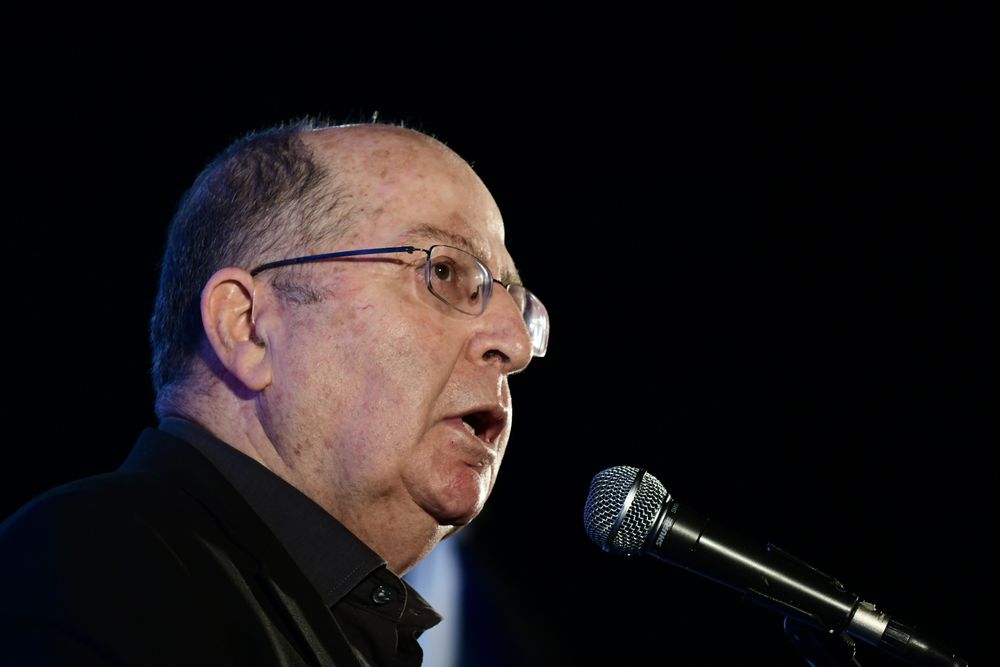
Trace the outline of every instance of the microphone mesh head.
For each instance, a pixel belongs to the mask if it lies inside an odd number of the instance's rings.
[[[669,494],[657,478],[644,472],[639,480],[635,479],[641,470],[631,466],[616,466],[600,472],[593,477],[584,511],[584,524],[588,537],[604,550],[614,553],[632,555],[641,553],[641,549],[661,509]],[[629,501],[629,492],[637,486],[633,498]],[[621,516],[619,528],[612,534],[615,524],[619,522]]]

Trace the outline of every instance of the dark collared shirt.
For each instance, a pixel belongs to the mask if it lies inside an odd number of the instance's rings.
[[[177,418],[165,418],[159,425],[160,429],[191,444],[207,457],[266,523],[318,592],[344,630],[360,659],[372,665],[420,665],[423,652],[416,640],[421,633],[439,622],[442,618],[409,584],[387,569],[385,561],[312,500],[259,463],[218,439],[196,423]]]

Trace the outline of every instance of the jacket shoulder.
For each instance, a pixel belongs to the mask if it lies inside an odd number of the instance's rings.
[[[192,567],[203,561],[195,544],[219,542],[212,518],[187,495],[151,476],[139,473],[117,472],[81,480],[50,490],[25,505],[0,525],[0,614],[0,645],[8,652],[29,651],[33,655],[95,654],[114,658],[142,655],[155,645],[165,656],[185,644],[211,656],[220,641],[207,630],[212,626],[211,611]]]

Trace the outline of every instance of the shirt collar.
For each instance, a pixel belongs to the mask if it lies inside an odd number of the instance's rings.
[[[160,421],[159,429],[190,443],[208,459],[245,499],[271,530],[328,606],[338,603],[367,576],[386,565],[385,561],[316,503],[260,463],[219,439],[198,424],[176,417],[167,417]],[[400,579],[400,585],[409,590],[413,589]]]

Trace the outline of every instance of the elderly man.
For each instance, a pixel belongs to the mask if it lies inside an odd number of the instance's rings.
[[[422,658],[416,638],[440,618],[401,577],[446,537],[477,516],[494,486],[511,429],[511,400],[507,378],[546,351],[549,319],[540,301],[520,285],[497,205],[468,163],[428,135],[389,125],[315,127],[298,124],[257,132],[235,143],[206,168],[184,198],[170,227],[151,330],[158,427],[145,430],[119,471],[69,484],[35,499],[0,526],[0,656],[20,664],[213,665],[418,665]]]

